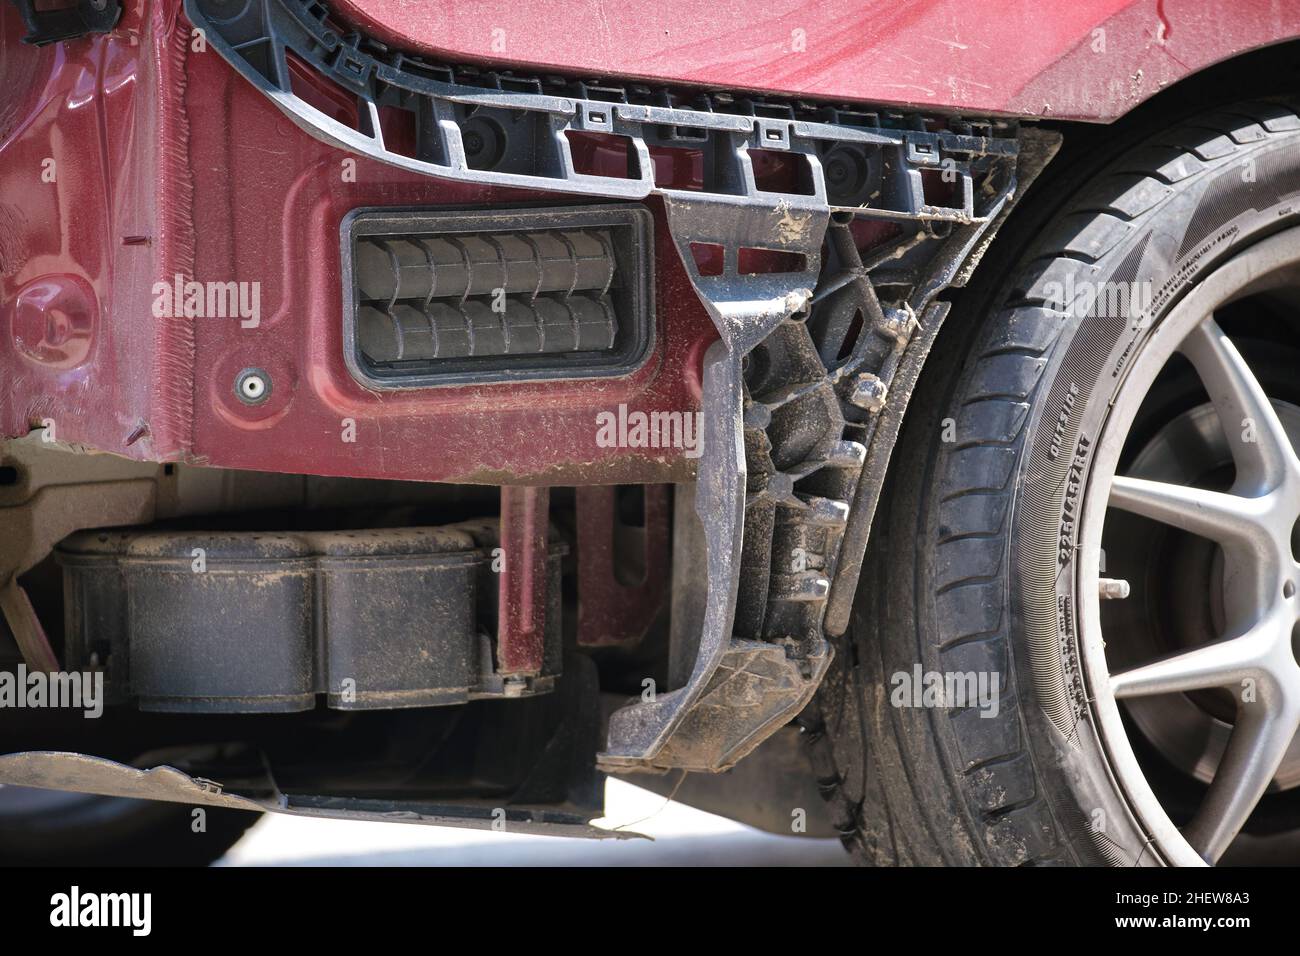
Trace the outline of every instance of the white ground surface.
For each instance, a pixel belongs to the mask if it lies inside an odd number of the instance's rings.
[[[585,840],[401,824],[318,820],[276,815],[266,815],[217,865],[229,866],[609,866],[848,865],[848,856],[837,841],[768,834],[671,801],[616,779],[607,783],[607,817],[600,825],[627,829],[650,836],[653,840]]]

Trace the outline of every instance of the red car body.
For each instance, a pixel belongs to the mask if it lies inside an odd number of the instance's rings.
[[[447,59],[570,73],[625,76],[650,81],[914,107],[919,109],[1109,121],[1192,72],[1300,32],[1300,8],[1259,0],[1219,4],[1205,0],[1087,0],[1080,2],[921,0],[900,3],[887,0],[785,0],[754,5],[731,0],[689,0],[653,5],[595,0],[565,4],[562,15],[543,0],[513,3],[413,4],[397,0],[343,0],[338,9],[347,18],[385,41]]]
[[[663,227],[656,230],[658,333],[651,359],[631,376],[588,381],[469,385],[391,394],[367,390],[350,375],[342,358],[339,225],[346,212],[362,206],[526,205],[538,199],[530,192],[441,181],[343,152],[304,133],[194,35],[177,0],[141,0],[128,4],[112,33],[44,47],[24,46],[17,9],[0,5],[0,81],[11,94],[0,108],[0,381],[0,429],[10,437],[51,419],[60,439],[132,457],[271,471],[430,480],[561,485],[678,481],[694,468],[678,449],[599,448],[593,423],[599,409],[699,408],[701,355],[717,336]],[[971,3],[937,0],[904,4],[782,2],[755,12],[742,4],[679,0],[645,11],[631,4],[585,0],[557,9],[537,1],[414,5],[393,0],[342,0],[334,14],[388,42],[453,60],[919,108],[1100,121],[1111,120],[1168,85],[1222,60],[1300,33],[1300,8],[1252,0],[1224,7],[1205,0]],[[221,319],[158,320],[150,307],[178,276],[183,280],[258,281],[262,289],[257,327]],[[237,401],[230,382],[249,365],[265,369],[276,385],[269,401],[251,406]],[[618,162],[596,148],[592,162]],[[340,441],[349,424],[362,438]],[[661,203],[646,201],[662,226]]]
[[[1165,571],[1156,549],[1123,577],[1103,578],[1102,529],[1084,479],[1084,448],[1107,447],[1078,423],[1116,408],[1114,385],[1155,313],[1096,315],[1097,302],[1172,302],[1245,235],[1280,273],[1277,232],[1296,218],[1300,5],[1292,0],[774,0],[754,7],[734,0],[468,0],[0,0],[0,673],[79,673],[107,688],[111,719],[88,734],[72,708],[0,723],[0,784],[219,807],[497,827],[498,810],[529,832],[592,833],[606,774],[650,774],[681,800],[783,833],[816,800],[821,834],[838,833],[874,863],[914,857],[870,815],[908,809],[981,821],[968,842],[929,822],[915,859],[976,857],[982,839],[997,863],[1140,860],[1173,820],[1139,783],[1111,793],[1118,704],[1098,694],[1106,647],[1084,612]],[[1300,695],[1289,637],[1300,612],[1279,510],[1228,536],[1252,555],[1259,613],[1281,622],[1268,663]],[[1159,848],[1166,860],[1214,860],[1246,822],[1237,800],[1204,841]],[[1221,342],[1219,416],[1267,406]],[[933,690],[934,665],[996,680],[979,710]],[[1099,813],[1120,824],[1133,853],[1096,829],[1049,846],[1056,825]],[[874,793],[876,731],[897,751],[894,785]],[[0,858],[39,828],[0,812]],[[1238,462],[1234,451],[1194,466],[1170,441],[1188,482]],[[892,666],[920,690],[880,716]],[[1171,428],[1199,413],[1202,386],[1192,381]],[[1043,710],[998,705],[999,688],[1030,692]],[[184,856],[207,861],[238,837],[243,825]],[[1294,306],[1256,290],[1266,323]],[[1196,727],[1225,734],[1217,698]],[[1095,742],[1075,735],[1094,711],[1104,719]],[[1047,816],[1058,782],[1070,791],[1055,822]],[[1079,274],[1091,297],[1057,294]],[[1215,673],[1255,675],[1233,657]],[[1221,336],[1203,312],[1193,334]],[[1208,604],[1199,630],[1223,631]]]

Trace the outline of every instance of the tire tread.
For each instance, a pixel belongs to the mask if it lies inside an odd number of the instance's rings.
[[[958,441],[941,447],[928,464],[936,488],[930,506],[935,514],[930,599],[936,603],[937,633],[919,637],[946,660],[1010,661],[1011,647],[1004,608],[989,613],[987,590],[1001,580],[1010,531],[1012,487],[1031,407],[1050,358],[1070,318],[1035,293],[1053,272],[1098,264],[1174,193],[1178,182],[1237,161],[1241,154],[1300,128],[1300,116],[1274,103],[1242,104],[1181,125],[1132,151],[1084,188],[1022,262],[1003,307],[991,314],[965,364],[949,415],[957,420]],[[884,653],[864,641],[837,654],[838,692],[821,693],[802,719],[825,730],[825,719],[855,694],[865,709],[858,717],[876,716],[875,733],[815,735],[813,754],[836,782],[822,793],[838,809],[845,844],[861,863],[885,864],[954,862],[1033,866],[1079,863],[1081,855],[1049,808],[1027,739],[1015,687],[1004,687],[999,715],[989,719],[969,711],[905,710],[889,706],[880,681],[864,681],[861,662],[843,663],[839,658]],[[899,610],[883,592],[882,572],[870,580],[865,573],[859,599],[884,627],[898,626]],[[947,714],[952,750],[939,745],[935,715]],[[846,782],[856,776],[870,783],[852,790]]]

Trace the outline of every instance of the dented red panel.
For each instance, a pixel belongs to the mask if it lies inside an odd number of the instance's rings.
[[[0,84],[7,92],[0,110],[0,337],[0,422],[6,435],[25,433],[29,425],[53,418],[57,437],[91,442],[120,452],[157,398],[152,368],[156,354],[155,330],[142,293],[162,268],[157,244],[126,245],[130,237],[156,233],[161,209],[157,108],[160,64],[154,25],[137,16],[114,38],[36,48],[19,43],[25,31],[15,7],[0,4]]]
[[[214,53],[191,49],[189,29],[169,2],[127,10],[114,34],[36,50],[16,45],[21,28],[10,5],[0,6],[8,44],[24,57],[5,69],[42,69],[51,79],[5,144],[0,214],[16,224],[3,251],[5,328],[13,347],[0,351],[4,432],[19,435],[46,416],[55,420],[57,437],[137,457],[194,460],[217,466],[359,477],[561,483],[673,480],[691,475],[694,463],[677,448],[602,447],[596,417],[603,411],[698,410],[700,355],[717,334],[684,275],[656,202],[649,203],[655,222],[657,329],[653,353],[641,369],[622,378],[374,392],[350,375],[343,360],[340,224],[347,213],[360,207],[558,205],[566,198],[439,181],[336,150],[303,133]],[[188,283],[237,283],[257,316],[186,317]],[[248,367],[268,373],[271,396],[260,405],[243,404],[234,393],[235,380]],[[60,165],[59,187],[40,187],[41,159],[50,154]]]
[[[1300,34],[1300,4],[1270,0],[1002,0],[996,3],[967,0],[790,0],[679,0],[650,4],[632,0],[472,0],[452,4],[404,0],[338,0],[340,14],[383,40],[457,62],[471,61],[530,69],[637,77],[649,80],[919,107],[1095,120],[1113,119],[1181,77],[1239,53]]]

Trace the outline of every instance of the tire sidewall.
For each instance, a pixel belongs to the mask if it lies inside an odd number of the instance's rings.
[[[1129,235],[1095,264],[1057,259],[1058,269],[1035,278],[1031,294],[1073,269],[1075,290],[1137,284],[1151,304],[1136,316],[1066,307],[1062,333],[1051,354],[1033,402],[1018,463],[1006,567],[1015,569],[1007,583],[1012,622],[1012,654],[1018,686],[1030,690],[1022,705],[1030,744],[1058,824],[1066,827],[1081,861],[1128,865],[1164,862],[1118,783],[1092,708],[1093,695],[1083,664],[1084,601],[1096,599],[1081,594],[1080,520],[1112,398],[1152,335],[1186,293],[1218,265],[1299,219],[1294,197],[1258,202],[1269,194],[1270,183],[1261,178],[1256,189],[1241,189],[1243,171],[1289,161],[1300,167],[1300,134],[1292,133],[1239,152],[1179,184],[1159,206],[1130,224]],[[1260,209],[1224,199],[1244,195],[1257,201]]]

